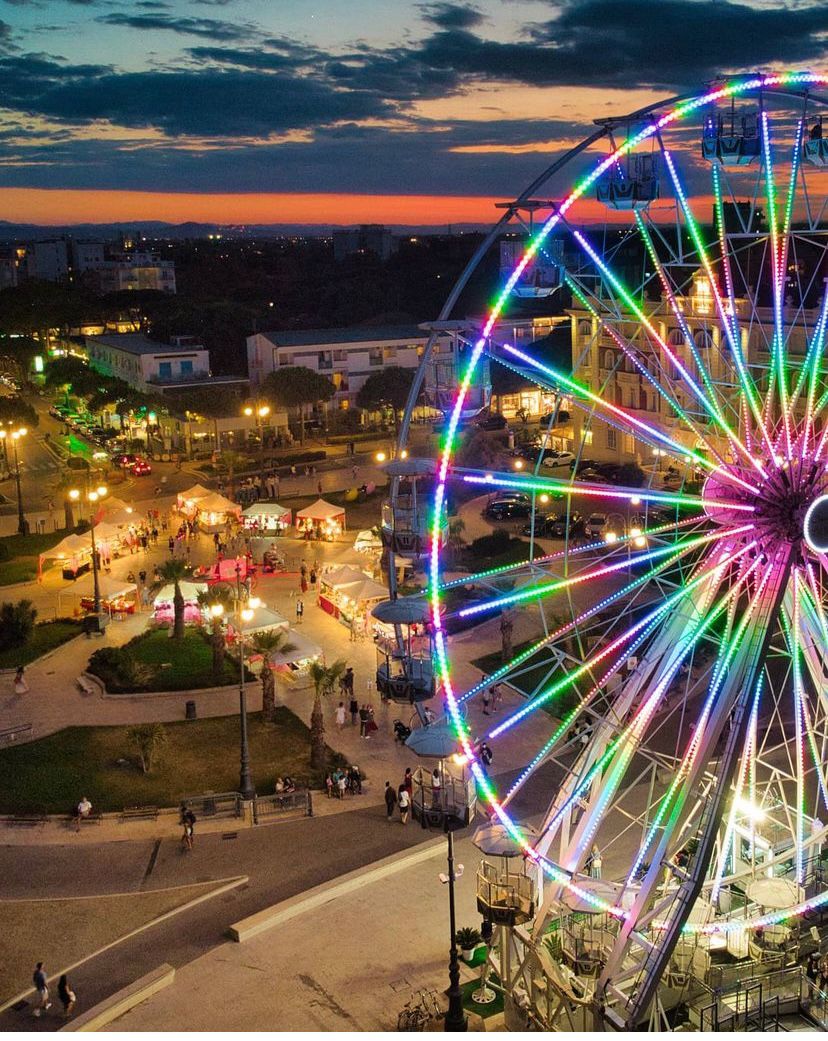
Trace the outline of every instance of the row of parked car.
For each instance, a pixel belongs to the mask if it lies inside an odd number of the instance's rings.
[[[491,521],[528,520],[522,529],[522,534],[528,536],[555,538],[574,537],[584,537],[588,539],[602,539],[611,531],[608,514],[598,512],[585,516],[578,512],[541,514],[537,512],[532,520],[531,498],[523,492],[501,493],[488,503],[484,511],[484,516]],[[647,527],[655,527],[666,523],[675,518],[675,513],[668,510],[650,509],[646,515],[638,514],[630,518],[630,527],[642,530]],[[623,535],[624,531],[616,531],[615,535]]]
[[[152,474],[152,467],[148,460],[139,455],[123,451],[126,441],[115,429],[101,427],[90,413],[84,414],[65,404],[55,404],[49,408],[49,414],[62,422],[71,430],[93,444],[99,446],[100,452],[95,455],[107,459],[119,468],[128,471],[134,476],[146,476]]]

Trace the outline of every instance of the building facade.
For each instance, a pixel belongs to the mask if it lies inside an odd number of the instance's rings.
[[[257,333],[247,338],[248,371],[252,387],[260,387],[268,375],[281,367],[294,366],[306,367],[328,377],[337,389],[331,405],[342,410],[355,407],[357,393],[370,374],[385,367],[417,368],[429,336],[429,330],[412,325],[377,328],[355,328]]]
[[[180,389],[186,385],[202,386],[211,378],[209,351],[190,337],[176,337],[170,345],[151,340],[142,333],[130,333],[85,337],[86,352],[90,367],[102,374],[118,378],[139,390],[161,393],[166,389]]]
[[[381,225],[361,225],[357,228],[334,231],[332,237],[335,261],[341,261],[350,255],[372,253],[382,260],[387,260],[397,249],[397,241],[389,228]]]

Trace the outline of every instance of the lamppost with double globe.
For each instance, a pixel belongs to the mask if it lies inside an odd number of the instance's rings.
[[[271,412],[270,406],[266,405],[257,405],[255,406],[248,406],[243,409],[244,416],[251,417],[255,415],[256,419],[256,427],[259,438],[259,444],[260,466],[264,458],[264,442],[263,421]]]
[[[88,628],[89,632],[102,632],[105,626],[105,622],[101,610],[101,600],[99,582],[99,564],[95,533],[95,523],[94,508],[95,504],[105,498],[108,493],[108,489],[101,485],[92,490],[87,485],[85,491],[75,488],[69,490],[68,497],[72,502],[76,502],[83,498],[90,506],[90,525],[93,581],[93,607],[94,615]]]
[[[7,439],[11,440],[13,450],[18,510],[18,533],[24,535],[29,533],[29,524],[25,518],[23,510],[19,460],[17,447],[18,441],[28,433],[26,426],[12,430],[0,429],[0,440],[2,438],[8,461],[7,444]]]

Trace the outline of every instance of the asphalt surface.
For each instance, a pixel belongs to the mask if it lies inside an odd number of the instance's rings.
[[[383,806],[315,818],[290,821],[234,832],[231,820],[226,832],[197,836],[193,853],[184,853],[176,839],[162,841],[149,873],[155,841],[109,843],[98,846],[0,847],[0,874],[3,897],[18,899],[145,891],[248,874],[249,883],[203,903],[149,929],[73,970],[70,978],[78,999],[77,1012],[84,1011],[165,962],[180,968],[226,939],[226,931],[233,922],[330,880],[429,839],[432,835],[411,822],[407,827],[386,820]],[[32,1016],[30,1006],[0,1014],[0,1031],[54,1031],[60,1022],[56,1001],[49,1013],[38,1019]],[[50,976],[63,968],[50,962],[48,937],[44,937],[42,956]],[[358,945],[359,937],[347,942]]]

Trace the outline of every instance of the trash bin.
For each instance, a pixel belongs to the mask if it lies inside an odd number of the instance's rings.
[[[197,717],[196,708],[196,704],[194,700],[187,700],[185,707],[185,720],[195,720]]]

